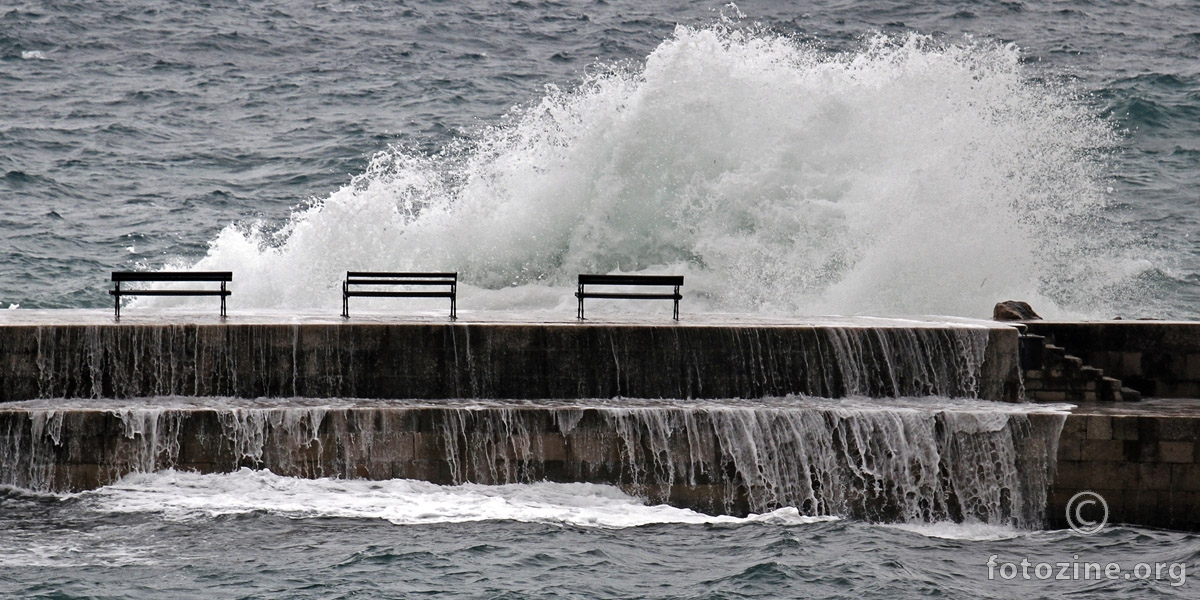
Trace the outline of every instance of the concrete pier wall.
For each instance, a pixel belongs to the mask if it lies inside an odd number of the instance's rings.
[[[792,504],[809,513],[840,514],[883,521],[911,517],[902,500],[908,497],[903,478],[868,482],[845,459],[865,451],[873,473],[887,475],[868,448],[838,449],[836,439],[854,439],[853,430],[872,433],[889,454],[904,449],[878,425],[896,421],[896,415],[864,416],[835,411],[782,420],[771,408],[752,416],[711,410],[506,407],[414,407],[246,409],[197,408],[28,410],[0,406],[0,484],[45,490],[80,491],[108,484],[126,474],[172,468],[203,473],[229,472],[246,466],[288,476],[375,479],[410,478],[441,484],[473,483],[494,484],[546,481],[614,484],[652,501],[719,514],[743,514]],[[1045,436],[1058,436],[1056,477],[1012,480],[990,472],[981,480],[964,479],[916,502],[934,518],[964,518],[968,506],[993,513],[974,516],[1005,520],[1021,514],[1044,515],[1047,526],[1065,528],[1067,503],[1077,492],[1092,491],[1106,499],[1111,522],[1200,532],[1200,402],[1178,411],[1152,403],[1134,408],[1100,405],[1081,408],[1065,418],[1046,412],[1011,421],[1000,438],[954,433],[954,423],[939,419],[931,429],[935,438],[955,451],[917,452],[918,456],[957,456],[958,463],[924,465],[939,478],[976,470],[976,457],[960,454],[968,447],[986,455],[985,465],[1008,453],[1018,453],[1012,469],[1024,476],[1053,471]],[[811,464],[841,464],[835,474],[814,471]],[[1015,496],[1045,506],[1003,506]],[[928,494],[928,479],[916,472],[921,493]],[[1042,496],[1034,488],[1049,483]]]
[[[752,398],[798,394],[826,397],[857,395],[873,397],[936,395],[1018,401],[1017,330],[1008,327],[902,326],[858,327],[779,325],[674,325],[439,323],[229,324],[0,325],[0,402],[36,398],[187,396],[411,398]]]
[[[745,514],[794,505],[806,514],[835,515],[878,521],[930,521],[967,518],[1029,527],[1041,524],[1055,440],[1065,417],[1062,413],[951,409],[922,411],[781,400],[769,405],[718,404],[692,408],[681,403],[594,406],[538,406],[507,403],[436,405],[377,403],[372,406],[255,407],[259,402],[230,406],[227,400],[209,399],[210,407],[66,408],[21,405],[0,406],[0,484],[43,490],[86,490],[110,483],[125,474],[171,468],[206,473],[230,472],[244,466],[290,476],[380,479],[411,478],[442,484],[478,483],[587,482],[616,485],[648,500],[716,514]]]
[[[0,399],[128,398],[132,407],[153,396],[413,399],[761,398],[799,394],[814,396],[970,396],[1015,402],[1020,397],[1016,329],[942,326],[688,325],[473,323],[218,324],[0,324]],[[647,497],[710,512],[742,512],[773,503],[767,487],[745,477],[787,463],[789,457],[834,436],[825,432],[781,451],[774,440],[723,440],[713,419],[677,416],[641,433],[599,409],[466,411],[459,409],[306,409],[294,399],[288,411],[198,409],[134,414],[127,409],[9,410],[0,403],[0,483],[61,490],[91,489],[132,471],[172,468],[219,473],[246,466],[307,477],[413,478],[436,482],[586,481],[617,484]],[[1065,526],[1066,502],[1079,491],[1096,491],[1108,501],[1111,522],[1200,531],[1200,402],[1162,399],[1136,403],[1086,404],[1067,417],[1057,447],[1057,475],[1041,505],[1050,526]],[[1029,323],[1031,329],[1152,396],[1200,395],[1200,324],[1147,322]],[[848,479],[835,501],[884,521],[904,512],[903,502],[868,498],[874,486]],[[762,464],[733,468],[737,448],[774,448]],[[940,515],[963,515],[956,491],[940,500]],[[800,493],[798,504],[806,510],[827,500]],[[973,505],[1014,509],[977,498]]]
[[[1109,522],[1194,531],[1200,531],[1200,402],[1189,402],[1185,404],[1158,401],[1135,408],[1101,404],[1081,407],[1068,417],[1063,429],[1058,449],[1057,478],[1049,496],[1047,515],[1051,526],[1066,527],[1067,502],[1077,493],[1090,490],[1103,497],[1110,511]]]
[[[382,480],[396,478],[416,479],[444,485],[463,483],[499,484],[541,481],[606,483],[665,502],[714,513],[744,513],[749,510],[746,488],[740,490],[720,461],[712,427],[667,437],[663,450],[671,456],[655,456],[634,437],[635,447],[629,447],[595,410],[580,410],[577,423],[561,426],[550,411],[534,409],[479,413],[432,408],[420,409],[350,409],[303,411],[274,414],[203,409],[174,411],[165,418],[102,410],[70,410],[42,422],[23,411],[0,411],[0,455],[7,454],[7,463],[27,468],[27,472],[7,474],[14,484],[34,489],[70,491],[93,489],[113,482],[125,474],[171,468],[202,473],[228,473],[242,467],[268,469],[280,475],[311,478],[324,477]],[[682,467],[670,473],[672,464]]]

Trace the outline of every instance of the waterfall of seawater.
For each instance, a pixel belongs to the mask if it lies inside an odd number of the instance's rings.
[[[176,324],[101,326],[39,326],[11,332],[12,346],[30,354],[28,372],[9,374],[16,385],[12,398],[185,396],[415,398],[583,398],[595,397],[744,398],[798,394],[821,397],[867,396],[872,397],[928,396],[1001,398],[995,389],[998,367],[987,382],[983,370],[991,333],[986,327],[918,322],[882,324],[865,323],[782,327],[707,325],[695,327],[622,327],[535,329],[456,326],[390,328],[337,325],[204,326]],[[543,353],[521,350],[530,346],[546,348]],[[535,380],[527,376],[531,371],[545,374]]]
[[[634,406],[556,403],[336,403],[320,405],[293,399],[290,407],[225,399],[184,404],[180,399],[159,399],[153,407],[107,407],[97,402],[52,408],[44,403],[17,403],[0,410],[0,484],[43,490],[80,489],[110,483],[126,473],[173,469],[220,473],[244,467],[267,468],[281,475],[378,479],[411,478],[446,484],[470,482],[489,484],[582,481],[618,485],[653,502],[666,502],[714,512],[763,512],[790,505],[809,515],[832,515],[888,522],[968,521],[1031,527],[1040,526],[1065,412],[1052,408],[932,399],[894,401],[885,406],[864,400],[834,401],[791,397],[742,403],[640,403]]]

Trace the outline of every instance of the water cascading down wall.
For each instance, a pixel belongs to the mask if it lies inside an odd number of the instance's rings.
[[[0,407],[0,484],[48,490],[80,490],[106,484],[129,472],[174,468],[218,473],[248,466],[303,477],[415,478],[444,484],[582,481],[617,484],[648,499],[719,513],[759,512],[792,505],[805,512],[893,521],[967,519],[1032,526],[1041,523],[1063,413],[934,401],[928,397],[1014,401],[1018,398],[1017,332],[1013,328],[927,324],[869,326],[378,323],[228,324],[29,325],[0,327],[3,400],[17,401]],[[887,398],[891,408],[865,400]],[[812,400],[847,397],[849,402]]]

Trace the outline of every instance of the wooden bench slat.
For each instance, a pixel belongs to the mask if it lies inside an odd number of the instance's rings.
[[[113,289],[109,291],[110,295],[119,296],[194,296],[231,296],[230,290],[173,290],[143,289],[123,289],[118,291]]]
[[[407,278],[411,277],[420,278],[433,278],[452,279],[457,280],[457,272],[363,272],[347,271],[347,278],[367,277],[374,278],[380,277],[389,278]]]
[[[579,274],[579,284],[624,285],[655,285],[670,286],[683,285],[684,277],[679,275],[613,275],[591,274]]]
[[[682,294],[678,294],[668,293],[664,294],[642,293],[599,292],[585,292],[582,297],[589,298],[616,299],[682,299]]]
[[[345,294],[352,297],[421,297],[436,298],[440,297],[447,298],[451,298],[456,295],[452,292],[420,291],[347,291]]]
[[[157,272],[143,271],[113,271],[111,281],[118,282],[137,281],[141,282],[202,281],[221,281],[228,282],[232,281],[232,271],[163,271]]]
[[[376,279],[363,280],[361,279],[347,279],[346,283],[352,285],[417,285],[426,286],[439,285],[443,286],[455,282],[447,280],[428,280],[406,279],[396,279],[392,280]]]

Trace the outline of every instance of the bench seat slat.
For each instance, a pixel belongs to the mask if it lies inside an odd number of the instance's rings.
[[[391,280],[379,279],[370,279],[366,280],[360,279],[347,279],[346,283],[350,285],[421,285],[430,286],[435,285],[444,286],[449,285],[454,283],[454,281],[446,280],[429,280],[407,279],[395,279]]]
[[[153,289],[149,290],[139,289],[124,289],[120,290],[110,290],[109,293],[115,296],[179,296],[231,296],[230,290],[159,290]]]
[[[576,296],[582,298],[624,299],[682,299],[682,294],[676,294],[670,293],[664,294],[642,293],[597,292],[585,292],[581,293],[577,292]]]
[[[683,285],[684,276],[678,275],[614,275],[592,274],[579,274],[579,284],[626,285],[657,285],[668,286]]]
[[[128,282],[132,281],[141,282],[176,282],[181,281],[194,282],[201,281],[232,282],[232,271],[164,271],[160,272],[140,271],[114,271],[110,280],[117,282]]]
[[[454,292],[423,291],[346,291],[345,295],[353,297],[417,297],[440,298],[450,298],[454,297]]]
[[[351,271],[347,273],[347,278],[435,278],[457,280],[457,273],[453,272],[446,273],[440,272],[355,272]]]

